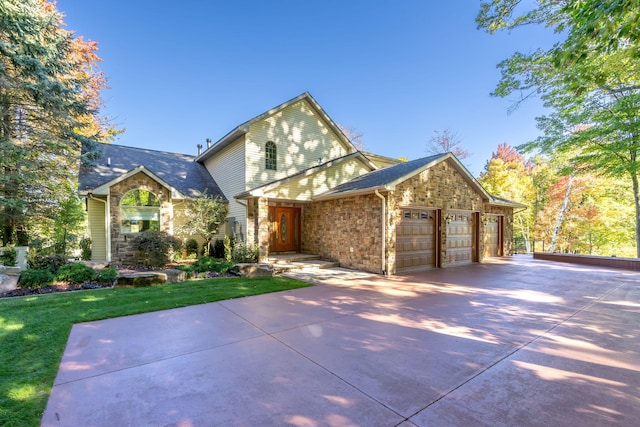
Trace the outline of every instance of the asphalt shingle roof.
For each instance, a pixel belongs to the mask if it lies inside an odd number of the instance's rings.
[[[435,155],[401,163],[371,172],[354,179],[346,183],[340,185],[327,192],[322,194],[322,197],[357,191],[380,188],[395,182],[410,175],[416,171],[437,160],[442,157],[448,154],[438,154]]]
[[[82,167],[79,174],[79,192],[88,192],[132,170],[139,166],[143,166],[171,186],[187,197],[200,197],[205,191],[208,195],[226,198],[214,180],[203,165],[195,161],[196,156],[109,144],[98,144],[101,153],[96,161],[96,166],[90,168]],[[110,158],[110,165],[107,163]]]

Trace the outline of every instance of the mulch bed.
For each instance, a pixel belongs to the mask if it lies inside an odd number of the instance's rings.
[[[25,296],[77,291],[93,289],[112,288],[115,283],[91,283],[77,284],[55,283],[47,287],[33,289],[19,288],[6,292],[0,293],[0,298]],[[157,271],[160,269],[126,266],[128,267],[114,267],[122,274],[129,274],[139,272],[146,272]],[[204,277],[199,277],[196,279],[209,278],[238,277],[229,273],[222,273],[210,272]],[[164,269],[171,269],[175,265],[169,265]]]
[[[109,288],[113,287],[113,283],[86,283],[78,285],[78,284],[55,283],[49,287],[29,289],[23,288],[19,288],[9,291],[0,294],[0,298],[14,297],[47,294],[63,292],[67,292],[91,289]]]

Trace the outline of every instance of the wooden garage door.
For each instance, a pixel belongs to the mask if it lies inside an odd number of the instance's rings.
[[[412,208],[402,208],[402,217],[396,228],[396,269],[399,271],[404,271],[435,266],[435,210],[430,209]]]
[[[500,248],[500,224],[499,217],[494,215],[488,215],[484,221],[484,233],[483,237],[484,251],[484,258],[500,256],[499,246]]]
[[[470,263],[474,260],[473,253],[474,247],[473,236],[474,238],[473,219],[473,213],[469,212],[465,212],[451,211],[447,219],[446,252],[446,258],[447,266],[458,264]]]

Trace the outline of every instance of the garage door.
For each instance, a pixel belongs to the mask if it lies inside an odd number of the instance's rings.
[[[493,215],[488,215],[484,221],[484,233],[483,237],[484,251],[484,258],[492,257],[496,257],[501,255],[499,250],[500,246],[500,217]]]
[[[401,271],[431,267],[435,267],[435,222],[436,214],[435,210],[430,209],[412,208],[402,208],[402,217],[396,228],[396,270]]]
[[[447,253],[446,260],[448,266],[459,264],[469,263],[473,261],[473,251],[474,247],[473,242],[473,214],[470,212],[461,212],[451,211],[447,219],[447,225],[446,248]]]

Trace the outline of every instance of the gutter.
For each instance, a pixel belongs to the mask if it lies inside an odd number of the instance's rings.
[[[381,247],[382,245],[381,256],[381,275],[387,275],[388,273],[386,269],[386,201],[385,197],[381,195],[377,188],[374,193],[382,200],[382,242]]]

